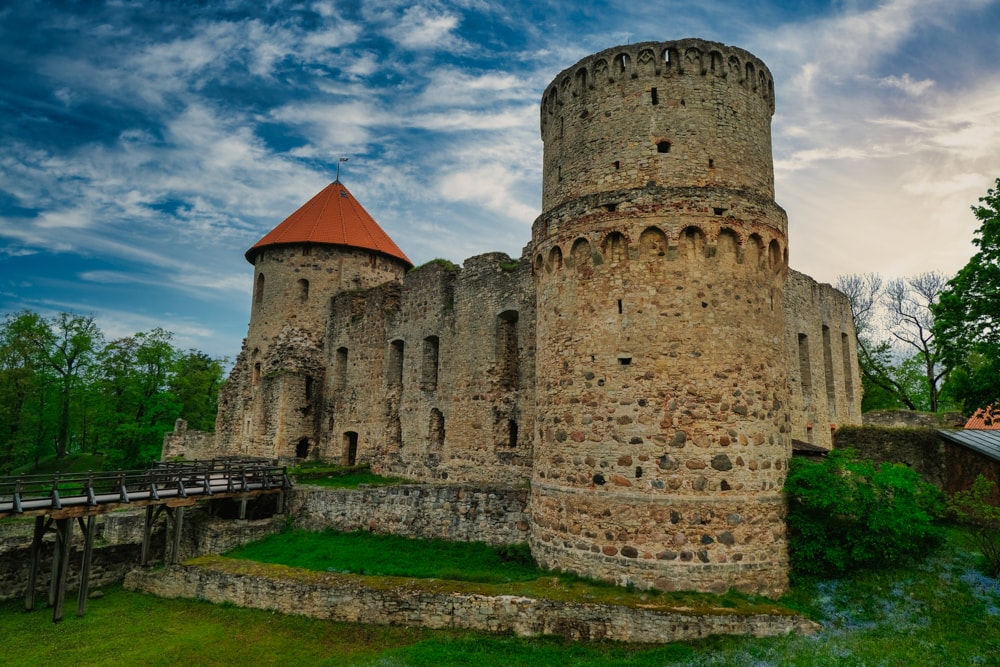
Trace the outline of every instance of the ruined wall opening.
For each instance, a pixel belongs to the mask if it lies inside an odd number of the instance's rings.
[[[303,436],[298,442],[296,446],[296,457],[300,459],[304,459],[308,456],[310,447],[310,443],[309,438]]]
[[[253,367],[252,380],[252,385],[257,385],[260,383],[261,371],[261,362],[256,362]]]
[[[798,337],[798,352],[800,376],[800,380],[803,397],[806,403],[811,403],[812,395],[811,369],[810,364],[808,335],[799,332]]]
[[[652,87],[650,90],[651,100],[651,105],[658,105],[659,101],[658,96],[658,92],[656,87]]]
[[[334,380],[334,389],[338,390],[342,390],[346,387],[347,383],[348,353],[348,348],[341,347],[336,350],[335,354],[333,374]]]
[[[671,143],[665,140],[661,140],[656,143],[657,152],[663,154],[669,153],[671,148]]]
[[[435,391],[437,388],[439,369],[439,340],[437,336],[427,336],[423,342],[423,349],[421,369],[421,389],[425,391]]]
[[[299,279],[297,282],[297,293],[299,301],[304,303],[308,300],[309,292],[309,281],[305,279]]]
[[[508,422],[508,440],[507,444],[509,448],[516,449],[518,442],[518,426],[516,421],[511,418]]]
[[[611,263],[622,262],[627,259],[627,243],[623,234],[619,232],[611,232],[605,238],[603,244],[603,253],[607,261]]]
[[[428,465],[435,466],[439,463],[445,440],[445,419],[441,411],[436,408],[432,408],[429,415],[428,432],[427,438],[428,442]]]
[[[519,369],[518,312],[511,310],[502,312],[498,317],[497,324],[496,353],[498,362],[499,381],[502,387],[509,389],[514,389],[518,387]]]
[[[343,434],[342,443],[342,464],[349,466],[355,465],[357,460],[358,440],[358,432],[348,431]]]
[[[844,368],[845,388],[848,400],[853,404],[854,398],[854,388],[852,370],[852,357],[850,351],[850,343],[848,334],[841,333],[842,360]]]
[[[824,358],[824,367],[829,416],[832,417],[836,416],[836,396],[834,374],[834,370],[830,330],[828,326],[822,325],[822,338]]]
[[[388,386],[397,386],[402,385],[404,350],[404,340],[392,340],[389,346],[387,364],[387,374],[386,378]]]
[[[679,240],[679,255],[688,261],[695,261],[704,258],[706,239],[704,232],[698,227],[694,226],[689,226],[682,231]]]
[[[310,401],[313,399],[314,389],[314,378],[310,376],[306,376],[304,379],[304,397],[306,401]]]

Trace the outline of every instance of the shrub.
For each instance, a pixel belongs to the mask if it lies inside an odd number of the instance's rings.
[[[972,528],[971,537],[974,547],[981,553],[984,560],[984,571],[991,577],[1000,577],[1000,507],[988,503],[995,484],[980,474],[976,479],[971,489],[953,494],[948,503],[949,508],[959,520]]]
[[[793,458],[785,486],[788,501],[789,550],[793,572],[798,574],[828,576],[840,574],[858,568],[870,568],[892,564],[920,555],[940,544],[944,532],[934,523],[944,512],[943,496],[936,488],[922,481],[915,471],[902,464],[883,464],[877,467],[869,460],[858,460],[852,450],[833,450],[822,463]]]

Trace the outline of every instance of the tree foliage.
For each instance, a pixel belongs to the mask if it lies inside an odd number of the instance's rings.
[[[800,574],[823,576],[841,574],[862,567],[871,568],[897,563],[907,558],[921,556],[940,542],[943,536],[935,521],[944,511],[943,499],[936,488],[922,481],[916,472],[903,464],[883,464],[876,467],[870,460],[858,460],[851,449],[831,451],[821,463],[798,458],[792,459],[785,487],[789,505],[788,515],[789,547],[793,571]]]
[[[27,311],[5,316],[0,324],[0,474],[47,456],[63,457],[76,452],[103,452],[107,467],[137,467],[159,457],[164,432],[171,430],[177,417],[188,418],[191,428],[213,431],[218,389],[224,373],[223,362],[196,350],[184,352],[174,347],[172,334],[160,328],[107,342],[92,317],[63,313],[49,319]]]
[[[885,282],[880,275],[871,273],[842,275],[838,278],[837,286],[849,299],[858,339],[858,356],[864,389],[862,411],[899,408],[937,412],[951,406],[941,403],[947,395],[943,390],[951,367],[942,359],[942,346],[935,334],[933,309],[947,281],[947,277],[937,272],[926,272],[917,275]]]
[[[1000,177],[971,210],[981,224],[974,235],[973,243],[978,249],[966,265],[950,280],[933,309],[935,317],[935,333],[939,339],[946,341],[943,351],[946,361],[962,371],[956,376],[956,391],[968,412],[1000,400],[1000,320]]]

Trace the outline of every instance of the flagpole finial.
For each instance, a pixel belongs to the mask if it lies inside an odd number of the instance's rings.
[[[336,183],[340,183],[340,167],[341,163],[348,161],[349,158],[345,157],[340,157],[337,162]]]

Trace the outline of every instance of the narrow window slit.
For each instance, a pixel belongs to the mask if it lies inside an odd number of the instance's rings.
[[[652,87],[650,91],[651,95],[651,105],[658,105],[658,92],[656,87]]]

